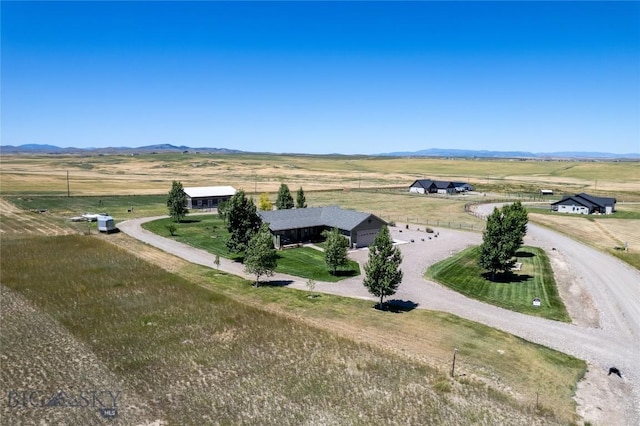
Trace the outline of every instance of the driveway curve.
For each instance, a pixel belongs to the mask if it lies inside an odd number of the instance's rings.
[[[542,248],[552,257],[561,260],[566,267],[571,284],[583,294],[588,295],[597,313],[597,326],[582,324],[571,324],[520,314],[468,298],[439,284],[425,279],[423,274],[429,266],[469,246],[481,244],[482,238],[479,234],[448,229],[436,229],[436,234],[429,234],[411,224],[408,230],[404,225],[391,228],[391,234],[403,254],[402,269],[405,276],[394,298],[414,302],[421,308],[448,312],[507,332],[528,340],[574,356],[603,369],[616,365],[632,388],[632,400],[624,422],[628,424],[640,424],[640,374],[636,371],[640,354],[640,272],[617,259],[548,229],[529,224],[525,244]],[[127,220],[118,224],[120,230],[135,238],[193,263],[213,267],[215,256],[208,252],[152,233],[143,229],[141,224],[167,216]],[[362,277],[353,277],[337,283],[316,282],[315,291],[376,301],[362,285]],[[220,270],[252,280],[253,276],[246,274],[242,265],[220,257]],[[292,288],[305,289],[305,281],[299,277],[277,274],[270,279],[285,282]],[[350,251],[350,257],[363,264],[367,261],[368,249]],[[492,211],[493,205],[479,206],[479,212]]]

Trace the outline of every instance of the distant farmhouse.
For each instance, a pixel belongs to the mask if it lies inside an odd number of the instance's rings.
[[[320,239],[322,232],[334,228],[338,228],[343,236],[349,240],[349,247],[366,247],[373,243],[376,236],[386,222],[372,214],[342,209],[336,206],[262,211],[258,212],[264,222],[269,223],[270,230],[274,236],[274,245],[278,248],[288,244],[298,243]]]
[[[469,191],[474,191],[474,186],[464,182],[441,181],[426,179],[421,179],[413,182],[409,189],[409,192],[414,193],[426,194],[430,193],[445,194],[451,194]]]
[[[615,211],[616,198],[597,197],[589,195],[585,193],[581,193],[570,196],[565,196],[559,201],[551,203],[552,210],[560,213],[583,214],[591,214],[595,213],[604,214],[611,214]]]
[[[183,188],[187,196],[187,202],[186,207],[189,209],[194,209],[217,208],[220,202],[228,200],[236,193],[236,189],[230,186],[212,186],[208,187],[195,187]]]

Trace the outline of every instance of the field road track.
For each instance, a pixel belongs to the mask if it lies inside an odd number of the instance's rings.
[[[625,418],[621,424],[619,418],[615,424],[640,425],[640,287],[640,272],[615,258],[545,228],[529,224],[525,244],[542,248],[552,257],[561,257],[575,286],[591,300],[598,314],[598,327],[559,322],[517,313],[474,300],[424,278],[424,272],[431,265],[469,246],[481,243],[481,235],[475,233],[437,228],[438,238],[421,230],[399,226],[390,229],[402,252],[404,278],[394,298],[414,302],[421,308],[448,312],[510,333],[528,340],[580,358],[603,370],[616,365],[623,374],[623,378],[632,388],[631,400],[624,404]],[[135,238],[193,263],[214,267],[214,255],[142,229],[141,224],[161,217],[127,220],[118,224],[120,230]],[[373,300],[364,287],[361,276],[334,283],[317,282],[314,291]],[[240,264],[220,257],[220,270],[251,279]],[[288,282],[291,288],[306,289],[305,280],[277,273],[271,280]],[[367,261],[368,249],[350,251],[350,257],[362,264]],[[478,207],[480,214],[492,211],[492,204]]]

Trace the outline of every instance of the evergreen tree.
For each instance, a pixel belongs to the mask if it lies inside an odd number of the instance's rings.
[[[282,183],[279,189],[276,202],[276,206],[278,210],[286,209],[290,209],[294,207],[294,201],[289,189],[286,184]]]
[[[382,309],[383,305],[383,298],[394,294],[402,280],[403,274],[399,267],[402,260],[401,254],[398,248],[393,246],[388,227],[384,226],[376,237],[373,244],[369,248],[369,258],[367,263],[364,267],[366,275],[363,283],[370,293],[380,298],[379,308]]]
[[[168,194],[167,203],[169,214],[176,222],[180,222],[184,218],[188,212],[188,209],[186,208],[187,200],[187,196],[185,192],[182,184],[178,181],[173,181],[171,189]]]
[[[306,208],[307,206],[306,202],[306,198],[302,187],[301,186],[297,192],[296,203],[296,208]]]
[[[273,206],[270,200],[269,199],[269,195],[268,193],[264,193],[260,196],[258,208],[263,211],[268,211],[272,210],[272,206]]]
[[[256,275],[255,287],[259,286],[260,276],[272,276],[277,266],[277,255],[276,251],[273,247],[273,239],[267,223],[263,223],[248,243],[244,260],[245,270],[249,273]]]
[[[255,205],[252,199],[247,198],[243,190],[239,190],[229,201],[226,208],[227,229],[231,237],[227,240],[226,245],[229,251],[235,253],[239,253],[243,252],[247,249],[247,245],[253,236],[258,230],[262,222]]]
[[[526,233],[528,218],[526,211],[519,201],[513,204],[504,206],[502,209],[495,208],[491,215],[487,216],[487,222],[485,231],[483,235],[483,242],[480,248],[480,254],[478,260],[479,266],[491,272],[491,280],[494,281],[496,272],[501,271],[505,272],[510,271],[516,261],[514,257],[517,252],[523,244],[523,240]]]
[[[349,243],[347,239],[341,235],[338,228],[334,228],[330,231],[327,230],[323,232],[323,236],[326,238],[324,252],[325,261],[328,266],[332,270],[332,274],[335,275],[338,267],[346,265],[348,261],[347,254]]]

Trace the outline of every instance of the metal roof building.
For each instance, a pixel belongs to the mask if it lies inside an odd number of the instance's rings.
[[[269,228],[274,235],[279,236],[281,244],[309,241],[319,238],[322,232],[327,229],[338,228],[344,236],[349,239],[350,247],[365,247],[371,244],[383,225],[387,225],[385,221],[372,214],[343,209],[337,206],[263,211],[258,212],[264,222],[269,223]]]
[[[207,187],[187,187],[183,189],[187,196],[187,203],[186,207],[190,209],[213,208],[217,207],[221,201],[225,201],[231,198],[236,193],[236,189],[231,186],[209,186]]]

